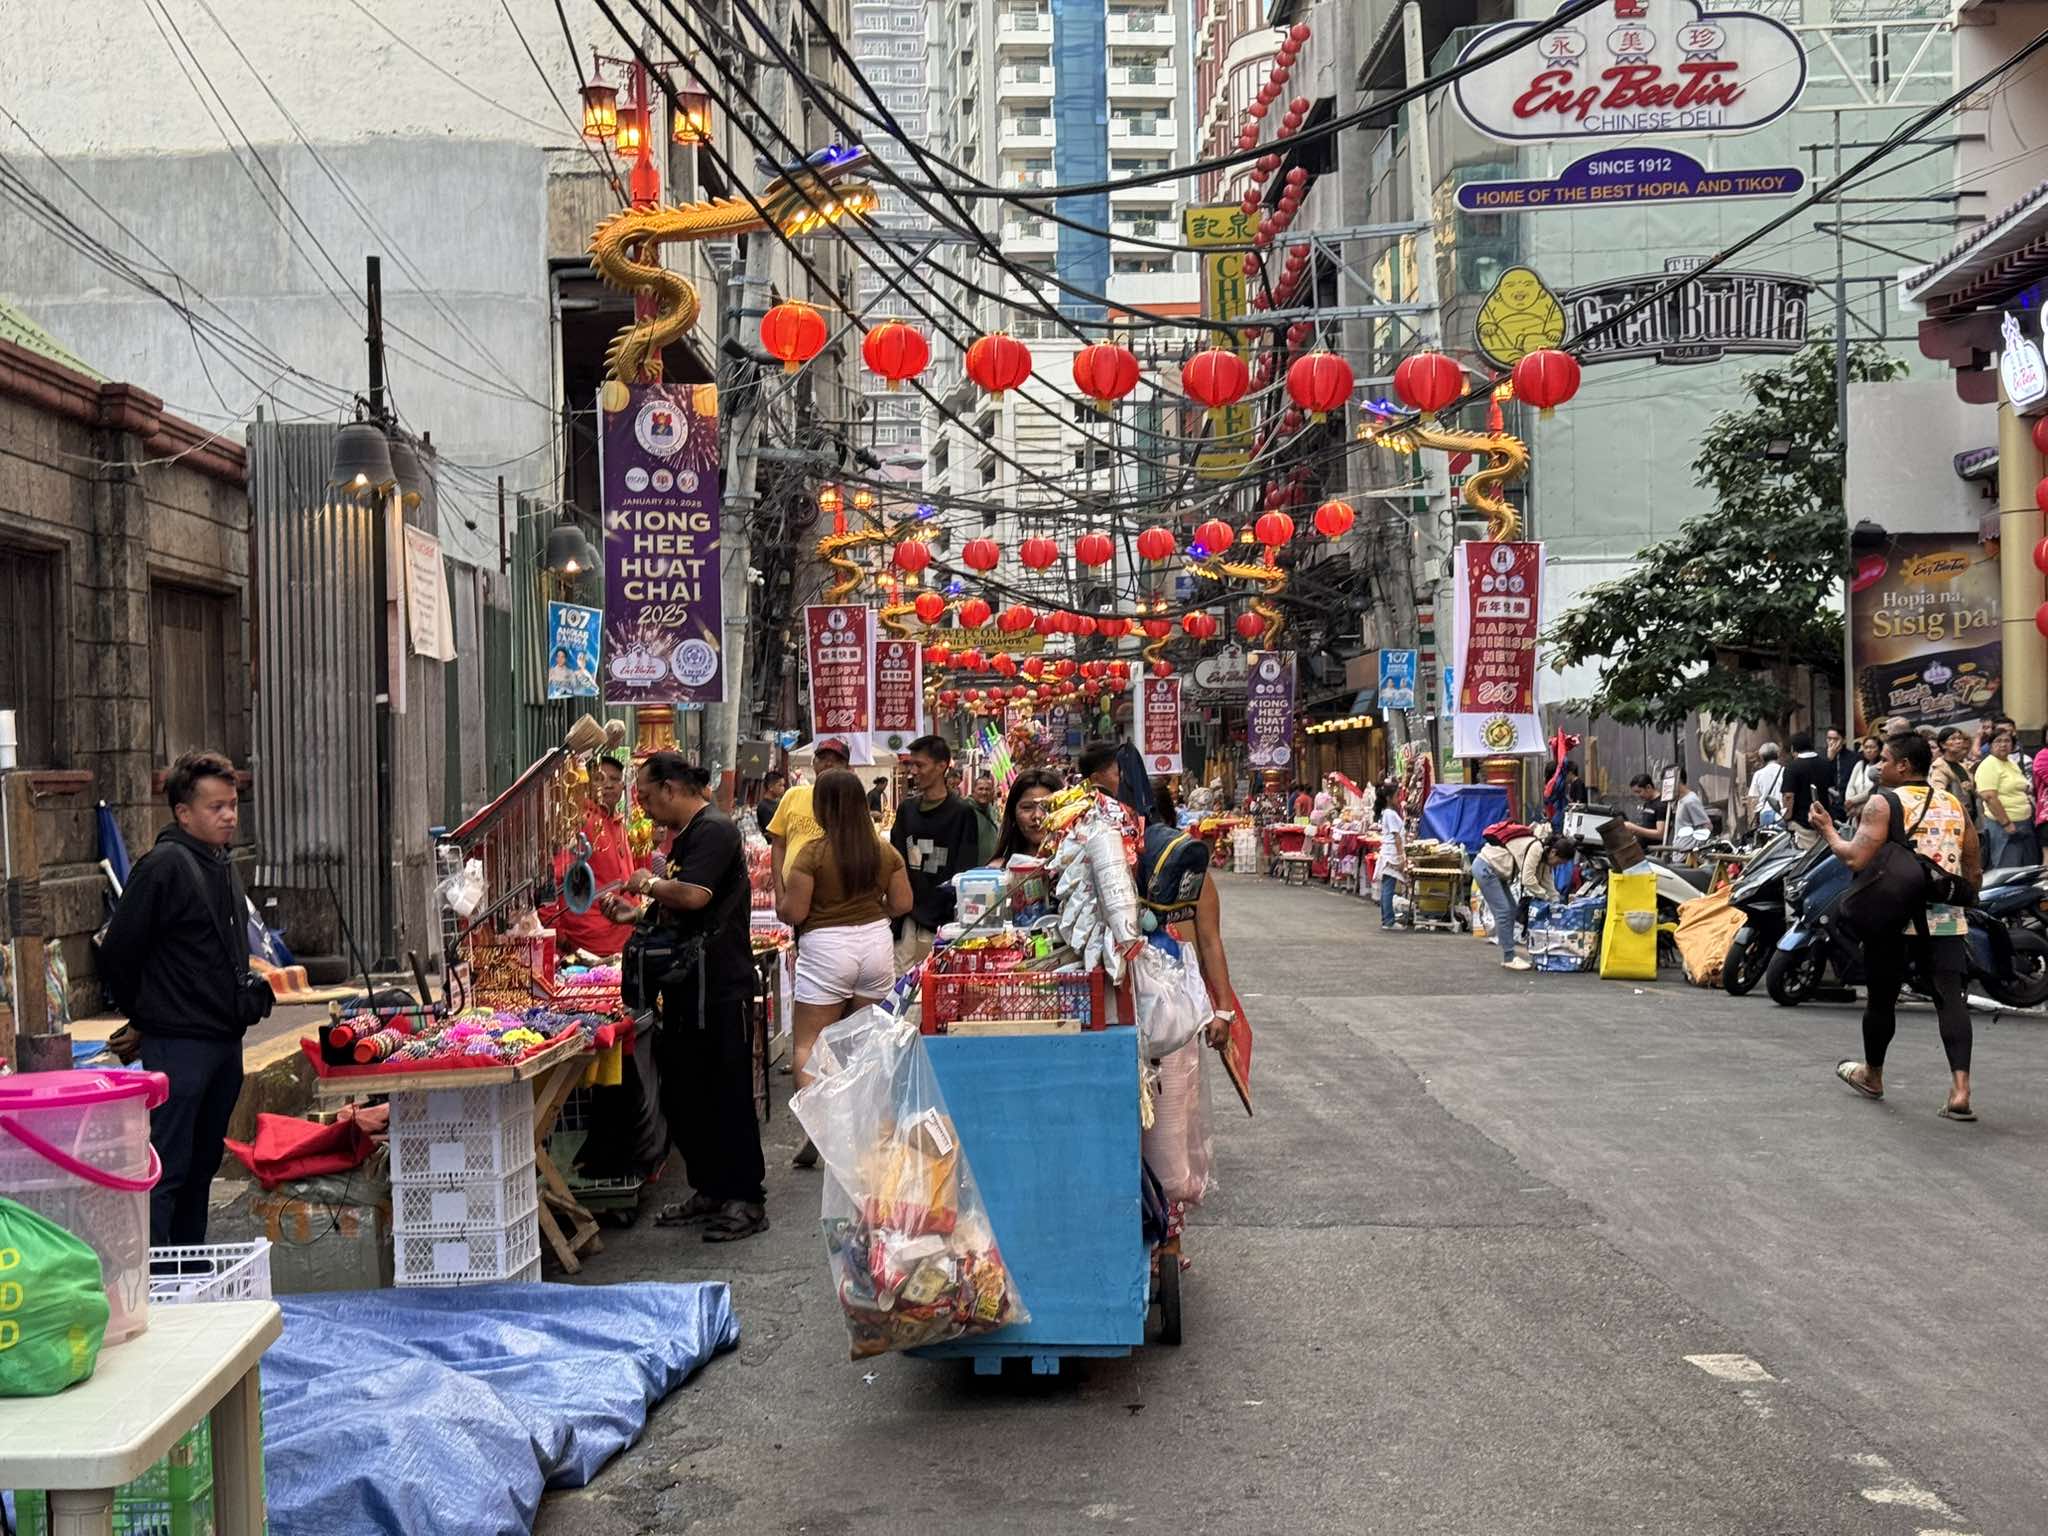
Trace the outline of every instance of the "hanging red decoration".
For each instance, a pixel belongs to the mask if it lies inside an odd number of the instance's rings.
[[[1042,657],[1036,656],[1026,657],[1021,666],[1024,675],[1034,681],[1038,680],[1043,672],[1045,663]]]
[[[1060,659],[1053,664],[1052,672],[1055,677],[1062,680],[1072,677],[1075,671],[1075,663],[1068,659]]]
[[[2033,442],[2037,450],[2048,456],[2048,416],[2043,416],[2035,419],[2032,429]]]
[[[1100,635],[1113,641],[1122,639],[1130,633],[1134,625],[1130,619],[1116,616],[1110,616],[1097,619],[1097,630]]]
[[[1074,355],[1072,370],[1074,381],[1080,392],[1105,411],[1132,391],[1139,380],[1141,371],[1138,359],[1128,348],[1112,343],[1097,343],[1082,348]]]
[[[1265,622],[1256,612],[1244,611],[1235,621],[1235,627],[1238,634],[1247,641],[1257,640],[1265,631]]]
[[[1114,543],[1108,535],[1097,532],[1082,534],[1075,542],[1075,558],[1083,566],[1092,568],[1109,564],[1114,556]]]
[[[1218,519],[1213,519],[1202,524],[1195,530],[1194,540],[1208,555],[1216,555],[1226,551],[1235,540],[1235,531],[1228,523]]]
[[[1035,622],[1035,628],[1037,633],[1042,636],[1049,636],[1057,631],[1057,616],[1051,612],[1039,614]]]
[[[2044,603],[2037,609],[2034,620],[2037,629],[2044,637],[2048,637],[2048,603]]]
[[[1030,375],[1032,367],[1031,353],[1024,344],[1006,333],[995,333],[981,337],[968,347],[965,364],[968,377],[993,399],[999,400],[1004,393],[1021,385]]]
[[[1354,372],[1342,358],[1331,352],[1318,350],[1301,357],[1289,368],[1286,381],[1289,395],[1296,405],[1308,413],[1311,421],[1322,422],[1330,412],[1341,410],[1350,397],[1354,386]]]
[[[1540,416],[1547,419],[1553,415],[1556,407],[1569,401],[1579,389],[1582,372],[1580,362],[1570,354],[1556,349],[1544,348],[1530,352],[1515,363],[1511,373],[1511,381],[1515,398],[1538,407]]]
[[[1029,607],[1013,604],[1003,610],[998,621],[999,627],[1003,633],[1017,634],[1031,629],[1037,616]]]
[[[1023,540],[1019,553],[1020,560],[1028,568],[1034,570],[1044,570],[1055,564],[1059,557],[1058,545],[1051,539],[1040,535]]]
[[[961,558],[964,564],[973,570],[985,573],[994,569],[1000,563],[1000,548],[993,539],[983,537],[970,540],[963,546]]]
[[[898,543],[893,552],[893,561],[897,568],[907,573],[914,574],[922,572],[931,564],[932,556],[929,546],[920,540],[910,539]]]
[[[1088,699],[1093,700],[1099,699],[1103,691],[1101,683],[1092,681],[1084,684],[1082,691]]]
[[[946,610],[946,602],[943,596],[935,592],[926,591],[919,594],[915,600],[914,607],[917,617],[926,624],[936,623],[943,617]]]
[[[956,707],[959,702],[960,696],[958,690],[950,689],[943,689],[936,695],[941,706],[950,709]]]
[[[957,612],[958,622],[962,628],[978,628],[988,623],[992,612],[990,605],[983,599],[977,597],[968,599],[961,604]]]
[[[999,654],[991,659],[991,669],[1001,676],[1008,677],[1014,677],[1019,669],[1015,658],[1007,654]]]
[[[1155,677],[1164,678],[1171,676],[1173,671],[1171,663],[1163,659],[1153,662],[1152,670]]]
[[[786,372],[795,372],[822,350],[828,338],[827,326],[822,314],[811,305],[798,301],[785,301],[774,306],[763,316],[760,327],[760,338],[765,351],[783,361]]]
[[[1218,631],[1219,625],[1213,617],[1205,612],[1197,610],[1183,616],[1181,628],[1189,636],[1197,640],[1205,640],[1214,636]]]
[[[862,343],[862,356],[868,368],[886,381],[889,390],[900,390],[902,383],[919,375],[929,363],[931,354],[929,342],[917,328],[899,320],[887,320],[868,332]]]
[[[1155,640],[1167,638],[1172,633],[1172,626],[1169,620],[1155,618],[1143,620],[1143,630],[1148,637]]]
[[[1318,532],[1327,538],[1334,539],[1342,537],[1354,525],[1355,511],[1351,505],[1339,499],[1331,499],[1317,508],[1314,521]]]
[[[2044,477],[2037,485],[2036,496],[2037,504],[2044,512],[2048,512],[2048,477]]]
[[[2044,538],[2035,545],[2033,552],[2033,562],[2039,571],[2048,574],[2048,538]]]
[[[1195,402],[1212,410],[1228,407],[1242,398],[1249,387],[1249,373],[1244,359],[1236,352],[1220,346],[1213,346],[1198,353],[1184,366],[1182,375],[1184,392]]]
[[[1080,614],[1075,616],[1076,620],[1072,633],[1082,638],[1089,638],[1094,636],[1098,629],[1098,622],[1093,615]]]
[[[1433,415],[1456,402],[1465,392],[1465,375],[1459,364],[1449,356],[1432,348],[1409,355],[1397,366],[1394,377],[1395,391],[1409,407]]]
[[[1258,542],[1270,550],[1286,544],[1293,536],[1295,529],[1294,521],[1287,513],[1275,510],[1262,514],[1254,525],[1254,535]]]
[[[1143,530],[1136,538],[1136,549],[1141,558],[1153,561],[1169,559],[1176,550],[1175,536],[1166,528],[1154,526]]]

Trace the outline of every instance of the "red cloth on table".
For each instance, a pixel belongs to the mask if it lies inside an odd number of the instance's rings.
[[[613,921],[596,904],[582,914],[572,913],[558,900],[541,913],[542,920],[556,932],[558,956],[580,949],[599,956],[612,956],[621,953],[634,925]],[[649,862],[632,858],[622,818],[593,806],[587,811],[580,831],[591,847],[588,859],[597,890],[623,882],[633,870]],[[558,883],[564,876],[573,856],[566,848],[556,855],[555,872]]]
[[[374,1146],[370,1134],[353,1116],[324,1125],[285,1116],[260,1112],[254,1142],[227,1141],[225,1145],[269,1191],[286,1182],[353,1170],[367,1160]]]

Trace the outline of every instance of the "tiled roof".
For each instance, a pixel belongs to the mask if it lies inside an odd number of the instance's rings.
[[[2043,213],[2048,213],[2048,181],[2043,182],[1960,238],[1945,254],[1903,277],[1902,288],[1908,300],[1924,303],[1937,298],[1967,298],[1969,289],[1991,289],[2021,269],[2037,267],[2041,261],[2039,224]],[[1916,290],[1943,277],[1953,280],[1937,291],[1917,294]],[[1999,249],[1981,251],[1977,248],[1995,244]]]
[[[106,382],[105,376],[74,355],[17,309],[0,298],[0,339],[13,343],[96,381]]]

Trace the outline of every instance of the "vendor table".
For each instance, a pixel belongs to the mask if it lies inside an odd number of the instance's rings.
[[[490,1067],[429,1069],[399,1073],[335,1073],[316,1078],[315,1098],[330,1103],[372,1094],[390,1095],[453,1088],[496,1086],[514,1082],[534,1081],[535,1103],[534,1128],[536,1169],[542,1182],[539,1215],[540,1234],[567,1273],[580,1273],[580,1254],[602,1252],[602,1242],[596,1217],[578,1202],[548,1150],[548,1142],[564,1103],[586,1073],[590,1051],[580,1036],[549,1045],[516,1063]]]
[[[211,1420],[215,1530],[222,1536],[259,1536],[266,1524],[260,1410],[260,1357],[282,1331],[281,1311],[273,1301],[247,1301],[154,1309],[146,1332],[102,1353],[90,1379],[51,1397],[0,1400],[0,1487],[48,1489],[52,1536],[112,1536],[114,1489],[141,1476],[205,1415]]]

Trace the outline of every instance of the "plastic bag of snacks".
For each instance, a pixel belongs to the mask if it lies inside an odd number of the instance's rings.
[[[0,1397],[47,1396],[92,1375],[111,1314],[98,1253],[83,1241],[25,1205],[0,1197]]]
[[[882,1009],[866,1009],[824,1032],[809,1064],[815,1080],[795,1096],[791,1107],[825,1163],[822,1221],[835,1287],[848,1323],[853,1360],[990,1331],[1029,1319],[1005,1264],[918,1030]]]

